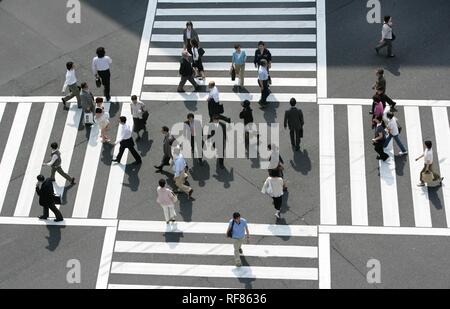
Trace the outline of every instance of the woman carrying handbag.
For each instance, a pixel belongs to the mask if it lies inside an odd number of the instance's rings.
[[[270,196],[273,200],[273,204],[276,211],[275,216],[277,219],[281,219],[281,209],[284,192],[283,190],[284,182],[282,178],[278,176],[278,173],[274,170],[269,170],[269,176],[266,180],[264,184],[261,192]]]

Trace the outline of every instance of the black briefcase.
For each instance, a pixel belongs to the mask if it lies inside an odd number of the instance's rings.
[[[61,197],[62,196],[54,195],[53,200],[56,205],[60,205],[62,204]]]

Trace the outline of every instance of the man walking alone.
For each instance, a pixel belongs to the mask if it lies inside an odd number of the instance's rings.
[[[290,101],[291,109],[285,112],[284,125],[285,129],[289,126],[290,133],[291,143],[295,150],[299,152],[300,148],[301,138],[303,138],[303,131],[304,121],[303,112],[299,109],[296,108],[296,99],[292,98]]]
[[[75,178],[71,177],[66,173],[63,170],[61,166],[62,163],[61,154],[58,148],[58,144],[56,143],[52,143],[51,146],[52,151],[51,154],[51,161],[47,163],[42,164],[51,167],[51,177],[49,178],[51,181],[55,181],[55,173],[57,172],[68,181],[69,181],[71,185],[75,185]]]
[[[51,179],[46,179],[43,175],[37,176],[38,183],[36,185],[36,192],[39,197],[39,203],[43,208],[43,215],[38,218],[44,220],[48,219],[49,215],[49,209],[54,213],[56,217],[55,222],[60,222],[64,220],[62,215],[60,211],[56,208],[54,198],[54,193],[52,181]]]

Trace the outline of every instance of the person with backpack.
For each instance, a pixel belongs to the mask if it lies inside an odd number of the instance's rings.
[[[242,246],[244,242],[245,238],[247,238],[247,242],[249,242],[250,233],[248,227],[247,220],[241,217],[241,216],[237,211],[233,215],[233,219],[229,220],[228,228],[226,233],[227,237],[233,240],[234,251],[234,255],[235,263],[236,267],[240,267],[242,266],[241,262],[240,255],[243,254]]]

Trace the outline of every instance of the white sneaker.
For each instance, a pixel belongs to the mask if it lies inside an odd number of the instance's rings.
[[[275,216],[277,219],[281,219],[280,213],[278,210],[275,214]]]
[[[238,262],[234,265],[237,267],[241,267],[242,266],[241,262]]]
[[[408,151],[404,151],[406,152],[399,152],[399,155],[402,156],[409,154],[408,153]]]
[[[420,183],[416,185],[419,187],[423,187],[426,185],[424,183]]]

